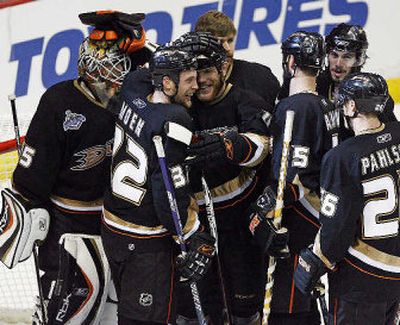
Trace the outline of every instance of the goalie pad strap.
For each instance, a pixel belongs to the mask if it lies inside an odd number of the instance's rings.
[[[0,215],[0,259],[8,268],[12,268],[19,263],[29,258],[32,252],[35,243],[43,241],[46,237],[49,229],[50,217],[48,211],[42,208],[37,208],[29,209],[29,203],[18,194],[7,188],[0,191],[2,202],[2,207]]]

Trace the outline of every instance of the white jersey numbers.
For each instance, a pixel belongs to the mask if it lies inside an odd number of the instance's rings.
[[[337,206],[339,199],[337,196],[321,188],[321,213],[330,218],[334,216],[336,212]]]
[[[145,184],[147,180],[148,162],[148,158],[144,149],[135,141],[131,137],[127,135],[124,136],[124,131],[117,126],[115,134],[113,157],[120,149],[126,137],[126,151],[132,159],[122,161],[116,166],[112,172],[111,181],[111,185],[113,194],[138,206],[139,206],[147,190],[141,187],[141,186]]]
[[[293,145],[293,147],[292,167],[303,168],[307,168],[309,161],[309,156],[310,148],[305,146],[295,145]]]
[[[398,235],[399,225],[398,187],[394,178],[390,175],[386,174],[377,178],[370,179],[362,183],[364,195],[367,199],[366,203],[364,207],[362,216],[363,222],[363,237],[365,238],[390,237]]]
[[[23,167],[25,168],[29,168],[31,166],[34,155],[35,157],[36,150],[25,143],[18,163]]]

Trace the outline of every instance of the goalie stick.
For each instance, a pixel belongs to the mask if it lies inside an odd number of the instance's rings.
[[[156,150],[157,155],[165,186],[166,189],[172,216],[174,222],[175,228],[177,234],[180,247],[183,254],[187,254],[187,249],[184,240],[182,226],[177,203],[175,193],[168,169],[165,157],[165,153],[163,145],[161,136],[154,136],[153,140]],[[193,298],[196,314],[200,325],[207,325],[203,310],[201,305],[200,298],[197,286],[195,282],[192,282],[190,285],[191,291]]]
[[[39,299],[40,306],[42,319],[43,323],[41,324],[46,324],[46,318],[43,293],[40,277],[39,262],[37,249],[38,245],[36,242],[33,247],[33,251],[35,270],[37,283],[38,287]],[[18,156],[20,157],[22,153],[22,147],[20,139],[20,135],[16,107],[16,98],[14,94],[8,96],[11,106],[13,120],[14,130],[17,147]]]
[[[289,155],[290,145],[292,134],[294,117],[295,113],[289,110],[286,114],[284,133],[283,140],[282,153],[280,165],[278,184],[276,203],[274,214],[274,218],[273,222],[278,230],[281,226],[282,215],[282,211],[284,204],[284,191],[286,180],[287,168]],[[273,276],[276,266],[276,259],[270,256],[269,259],[269,263],[267,273],[267,279],[265,291],[263,314],[262,325],[268,324],[268,318],[271,312],[271,303],[273,290],[274,280]]]

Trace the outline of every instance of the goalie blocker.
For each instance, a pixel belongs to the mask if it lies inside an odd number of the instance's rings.
[[[6,188],[1,190],[2,206],[0,217],[0,260],[9,268],[13,268],[20,262],[24,261],[29,258],[32,253],[35,243],[41,243],[46,237],[49,229],[50,217],[48,211],[42,208],[34,208],[30,202],[26,200],[20,195],[14,192],[10,189]]]

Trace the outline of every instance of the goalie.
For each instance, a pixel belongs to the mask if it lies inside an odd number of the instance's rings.
[[[116,324],[116,306],[113,313],[106,313],[105,309],[110,280],[110,273],[100,237],[100,221],[104,187],[108,183],[114,132],[114,115],[110,110],[112,97],[118,93],[123,80],[131,68],[130,55],[144,47],[145,33],[141,24],[145,14],[131,14],[109,11],[80,14],[81,22],[96,27],[81,44],[78,65],[79,78],[72,80],[62,81],[49,88],[43,95],[30,125],[18,164],[13,176],[13,191],[7,189],[2,192],[3,204],[0,226],[1,259],[9,268],[29,257],[32,251],[33,241],[44,241],[39,248],[39,267],[42,272],[40,280],[43,294],[33,317],[34,324],[99,324],[106,324],[105,319],[110,315],[108,324]]]

